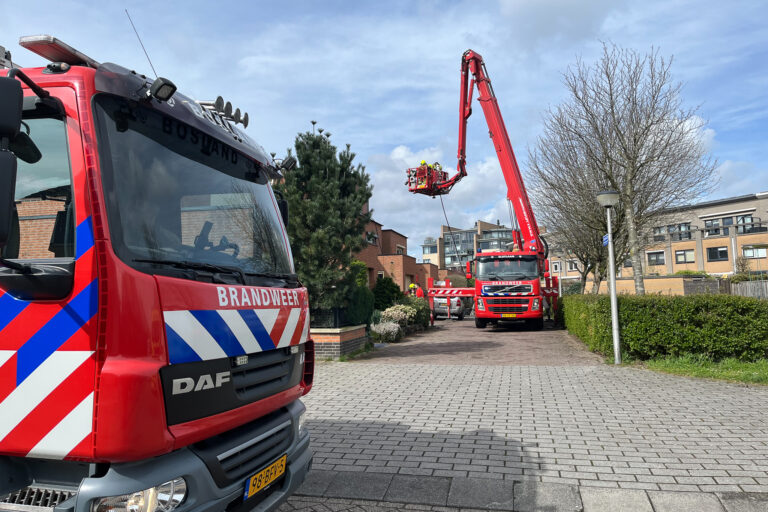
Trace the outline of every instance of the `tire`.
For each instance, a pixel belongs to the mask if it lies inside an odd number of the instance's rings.
[[[537,331],[543,330],[544,326],[544,321],[543,316],[542,318],[529,320],[526,321],[526,325],[529,329]]]
[[[483,329],[486,327],[487,323],[487,321],[485,319],[475,318],[475,327],[479,329]]]

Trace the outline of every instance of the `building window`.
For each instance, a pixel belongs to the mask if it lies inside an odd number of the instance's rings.
[[[380,279],[384,278],[384,272],[382,271],[378,271],[377,274],[377,280]]]
[[[713,262],[718,261],[728,261],[728,252],[727,247],[708,247],[707,250],[707,261]]]
[[[437,246],[435,245],[433,246],[423,246],[423,254],[435,254],[439,251],[437,251]]]
[[[631,259],[625,259],[623,263],[623,267],[626,268],[632,268],[632,263]]]
[[[726,218],[722,218],[723,234],[725,235],[729,235],[729,230],[728,226],[732,226],[734,222],[733,221],[733,217],[728,217]]]
[[[675,251],[675,260],[677,264],[695,263],[694,252],[693,248],[688,250],[683,250]]]
[[[569,260],[568,263],[568,267],[567,267],[569,272],[577,272],[579,271],[578,262],[575,260]]]
[[[705,220],[705,236],[718,236],[721,234],[720,227],[720,219],[712,219],[710,220]]]
[[[405,254],[405,247],[404,247],[401,245],[397,245],[396,248],[396,253],[397,255],[401,255]]]
[[[662,226],[663,227],[654,227],[653,230],[653,240],[657,242],[661,242],[665,240],[665,238],[666,228]]]
[[[670,235],[672,240],[689,240],[692,238],[691,231],[691,223],[681,223],[676,225],[667,225],[667,231]]]
[[[753,218],[751,214],[747,215],[741,215],[736,217],[737,233],[740,234],[750,233],[752,228]]]
[[[750,258],[748,259],[766,258],[766,253],[767,249],[764,247],[754,247],[746,246],[742,248],[744,258]]]
[[[558,261],[552,263],[552,272],[555,273],[559,273],[561,269],[561,263]]]
[[[376,232],[366,232],[366,241],[367,241],[369,245],[378,245],[378,236]]]
[[[656,266],[665,264],[665,254],[662,250],[657,252],[651,252],[647,253],[648,266]]]

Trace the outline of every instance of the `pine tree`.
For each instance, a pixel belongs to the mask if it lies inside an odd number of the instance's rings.
[[[354,155],[348,143],[345,149],[337,154],[337,149],[330,141],[330,136],[307,132],[298,134],[295,141],[295,150],[299,165],[285,175],[285,183],[277,186],[288,202],[290,215],[288,231],[297,272],[302,283],[309,291],[310,307],[314,309],[329,309],[335,307],[344,307],[355,286],[354,275],[349,270],[353,255],[364,247],[365,241],[363,236],[365,228],[371,217],[371,212],[363,213],[364,206],[371,196],[372,187],[369,183],[369,176],[361,164],[353,165]]]

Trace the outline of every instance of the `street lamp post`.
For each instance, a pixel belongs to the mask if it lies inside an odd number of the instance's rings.
[[[610,295],[611,307],[612,331],[614,354],[614,364],[621,364],[619,329],[617,299],[615,275],[616,277],[615,266],[614,247],[612,234],[611,209],[618,203],[619,195],[617,191],[605,191],[598,193],[597,198],[598,203],[606,209],[608,230],[609,268]]]

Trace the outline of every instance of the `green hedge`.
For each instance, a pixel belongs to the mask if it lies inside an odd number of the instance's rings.
[[[619,296],[618,301],[620,333],[623,356],[636,359],[651,359],[668,356],[679,356],[689,354],[704,355],[716,361],[728,357],[734,357],[744,361],[751,361],[768,357],[768,301],[740,296],[717,295],[667,296],[649,295],[645,296]],[[592,350],[613,357],[611,326],[610,301],[609,296],[573,295],[562,298],[564,323],[569,331],[580,338]]]

